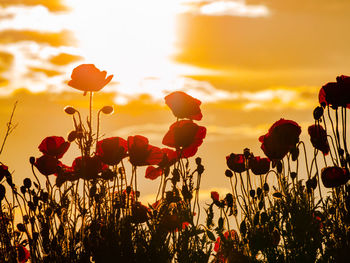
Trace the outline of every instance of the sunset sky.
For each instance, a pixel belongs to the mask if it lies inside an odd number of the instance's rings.
[[[115,115],[102,117],[102,132],[106,137],[117,136],[124,137],[139,134],[148,137],[152,144],[161,146],[162,137],[175,119],[170,110],[164,103],[164,95],[176,90],[182,90],[202,101],[203,120],[199,123],[207,128],[207,136],[198,153],[203,159],[206,171],[203,177],[202,186],[204,194],[214,188],[224,191],[229,185],[224,175],[225,157],[232,152],[241,153],[247,146],[257,155],[263,155],[257,138],[266,132],[272,123],[281,118],[292,119],[302,126],[302,138],[310,145],[306,127],[313,123],[312,111],[318,102],[317,95],[321,86],[342,74],[350,76],[350,37],[348,33],[350,4],[348,0],[327,1],[323,0],[294,1],[288,0],[228,0],[130,0],[124,1],[98,0],[0,0],[0,134],[3,138],[14,101],[19,100],[14,119],[18,126],[11,135],[0,158],[14,173],[15,181],[19,183],[31,174],[28,160],[30,156],[41,156],[37,148],[43,138],[50,135],[65,136],[72,130],[71,118],[63,112],[63,106],[70,105],[80,108],[83,114],[87,113],[88,99],[80,92],[67,86],[73,68],[82,63],[91,63],[115,76],[112,82],[100,92],[95,94],[95,111],[105,105],[114,105]],[[153,193],[157,183],[144,180],[140,180],[142,194],[147,195]],[[77,154],[76,148],[72,147],[62,160],[69,166]]]

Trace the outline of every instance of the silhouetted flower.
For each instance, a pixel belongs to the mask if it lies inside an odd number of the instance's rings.
[[[56,175],[56,185],[57,187],[61,187],[63,184],[64,183],[68,181],[72,182],[78,180],[80,175],[74,171],[73,167],[70,167],[63,164],[61,164]]]
[[[128,139],[128,148],[129,156],[131,164],[135,166],[154,165],[158,164],[162,161],[163,155],[163,154],[160,148],[153,146],[149,145],[148,139],[145,137],[138,135],[134,136],[129,136]]]
[[[202,118],[202,114],[200,109],[201,101],[200,101],[185,93],[180,91],[177,91],[170,94],[165,97],[165,102],[169,107],[177,118],[186,118],[196,120],[201,120]]]
[[[148,220],[148,216],[149,208],[145,206],[139,202],[137,202],[132,205],[132,214],[130,218],[132,223],[143,223],[147,221]]]
[[[169,130],[164,137],[162,143],[167,146],[176,148],[178,152],[180,152],[182,158],[188,158],[194,156],[206,135],[206,128],[198,125],[194,123],[190,120],[182,120],[172,124],[169,129]]]
[[[57,136],[51,136],[45,138],[38,147],[41,152],[47,155],[53,156],[57,158],[58,159],[62,158],[68,149],[70,145],[70,143],[66,141],[63,137]]]
[[[245,163],[245,158],[243,154],[236,154],[232,153],[228,156],[226,156],[227,165],[231,170],[235,172],[240,173],[246,170]]]
[[[107,73],[106,71],[101,71],[94,66],[96,65],[90,64],[81,64],[72,71],[71,79],[68,83],[68,85],[74,88],[83,91],[85,96],[88,91],[95,92],[100,90],[109,83],[112,79],[114,75],[110,75],[106,79]]]
[[[270,160],[267,158],[261,158],[257,156],[249,159],[249,167],[251,170],[255,175],[259,175],[266,174],[270,169]]]
[[[349,82],[350,77],[342,75],[337,77],[337,82],[330,82],[326,84],[320,89],[319,94],[319,103],[324,107],[327,105],[335,107],[350,107],[350,80]]]
[[[349,174],[347,170],[343,168],[335,166],[331,167],[326,167],[321,170],[321,177],[324,187],[329,188],[336,187],[346,184],[349,179]]]
[[[310,125],[308,129],[308,134],[309,132],[311,142],[313,146],[314,147],[322,152],[322,153],[327,154],[328,154],[330,150],[327,138],[327,134],[325,129],[320,125]]]
[[[48,155],[44,154],[44,155],[36,159],[34,165],[39,171],[41,173],[44,175],[48,176],[49,175],[56,174],[58,170],[61,163],[58,159],[50,155]]]
[[[117,165],[121,160],[127,156],[127,141],[119,137],[110,137],[112,138],[107,138],[102,140],[97,143],[97,150],[96,155],[100,157],[103,163],[110,165]]]
[[[109,167],[103,164],[98,156],[92,156],[94,157],[87,156],[83,158],[80,156],[75,159],[72,164],[73,171],[75,172],[77,176],[86,180],[97,178],[99,173],[108,168]]]
[[[8,167],[6,165],[2,164],[0,166],[0,181],[5,177],[9,176],[10,174],[9,170],[8,172]]]
[[[30,257],[30,253],[25,247],[21,245],[17,245],[16,247],[17,253],[17,258],[19,263],[23,263],[27,262]]]
[[[259,141],[262,142],[261,148],[264,152],[267,157],[271,160],[280,160],[292,149],[296,147],[296,145],[299,141],[299,136],[301,132],[301,128],[296,122],[289,120],[281,119],[274,123],[270,128],[267,134],[260,136]]]

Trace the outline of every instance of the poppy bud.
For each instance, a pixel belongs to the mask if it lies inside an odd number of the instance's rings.
[[[198,165],[197,170],[199,175],[200,173],[200,175],[203,174],[204,170],[204,166],[202,165]]]
[[[266,182],[263,187],[265,192],[269,192],[269,186]]]
[[[35,157],[31,156],[29,160],[32,165],[34,165],[35,161]]]
[[[22,186],[20,188],[21,193],[24,195],[26,192],[26,187]]]
[[[199,157],[198,156],[195,160],[195,161],[197,165],[201,165],[202,159]]]
[[[262,189],[259,187],[258,186],[257,191],[258,198],[260,198],[260,197],[262,193]]]
[[[255,196],[255,190],[251,189],[253,190],[250,190],[250,195],[253,199]]]
[[[175,182],[179,182],[180,180],[180,173],[178,169],[174,169],[172,173],[173,175],[172,181]]]
[[[23,181],[23,185],[27,188],[29,189],[32,185],[32,183],[30,179],[29,178],[25,178]]]
[[[225,173],[226,177],[230,178],[234,176],[233,175],[232,171],[228,170],[226,170]]]
[[[73,107],[71,106],[66,106],[64,109],[64,110],[67,114],[72,115],[78,111]]]
[[[296,161],[298,159],[299,155],[299,149],[297,147],[293,147],[295,148],[292,148],[290,152],[291,152],[292,161]]]
[[[17,225],[17,229],[21,232],[25,232],[26,231],[25,226],[24,224],[20,223],[18,224]]]
[[[132,189],[130,186],[127,186],[126,189],[126,193],[129,195],[131,193]]]
[[[74,130],[69,133],[67,138],[68,142],[73,142],[78,136],[78,135],[77,131]]]
[[[297,177],[297,173],[295,172],[291,172],[290,175],[292,179],[295,179]]]
[[[277,163],[277,171],[278,173],[282,173],[283,168],[282,163],[283,162],[279,161]]]
[[[5,187],[1,184],[0,185],[0,201],[2,201],[2,200],[5,196],[6,191]]]
[[[315,120],[319,120],[323,115],[324,111],[322,107],[318,106],[314,109],[313,114],[313,116]]]
[[[112,106],[105,106],[101,109],[101,113],[102,112],[105,114],[111,114],[115,111],[114,110]]]

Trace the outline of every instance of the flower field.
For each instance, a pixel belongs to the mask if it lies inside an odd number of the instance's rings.
[[[163,147],[152,145],[148,138],[141,135],[122,137],[102,137],[100,133],[100,116],[112,114],[114,110],[112,106],[103,106],[94,117],[92,113],[93,96],[110,82],[114,76],[101,71],[91,64],[82,64],[74,69],[68,85],[82,92],[90,104],[88,116],[84,116],[73,106],[65,106],[64,111],[72,119],[73,129],[66,138],[59,136],[49,136],[43,139],[38,148],[42,155],[29,158],[33,173],[25,178],[22,185],[15,185],[8,166],[1,162],[0,172],[0,262],[348,262],[348,252],[350,248],[350,187],[347,183],[350,178],[350,154],[348,148],[347,112],[350,107],[350,77],[342,75],[321,87],[319,94],[319,105],[313,112],[314,119],[307,131],[310,137],[312,159],[308,158],[304,141],[300,141],[301,128],[296,121],[283,119],[277,120],[259,140],[264,156],[256,156],[247,148],[226,155],[226,172],[220,176],[227,177],[227,187],[232,190],[224,196],[215,191],[211,192],[211,202],[202,207],[199,202],[201,179],[206,172],[201,159],[196,153],[206,137],[207,129],[199,124],[202,118],[201,101],[181,91],[172,92],[163,99],[175,118],[162,140]],[[159,181],[154,203],[140,203],[141,186],[137,183],[140,177]],[[74,143],[79,147],[79,155],[69,164],[60,161]],[[12,131],[11,117],[3,144]],[[141,173],[139,167],[146,167],[145,172]]]

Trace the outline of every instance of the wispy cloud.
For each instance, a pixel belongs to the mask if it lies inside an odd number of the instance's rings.
[[[257,17],[264,17],[269,15],[270,13],[269,9],[264,5],[251,5],[247,4],[245,0],[210,0],[194,1],[188,0],[190,1],[182,1],[183,5],[188,8],[183,10],[188,13],[192,13],[210,16],[227,16],[250,17],[252,18]]]
[[[5,7],[10,6],[31,6],[29,7],[38,6],[43,6],[50,10],[51,11],[55,12],[62,11],[67,11],[68,9],[67,7],[62,0],[0,0],[0,5]]]

